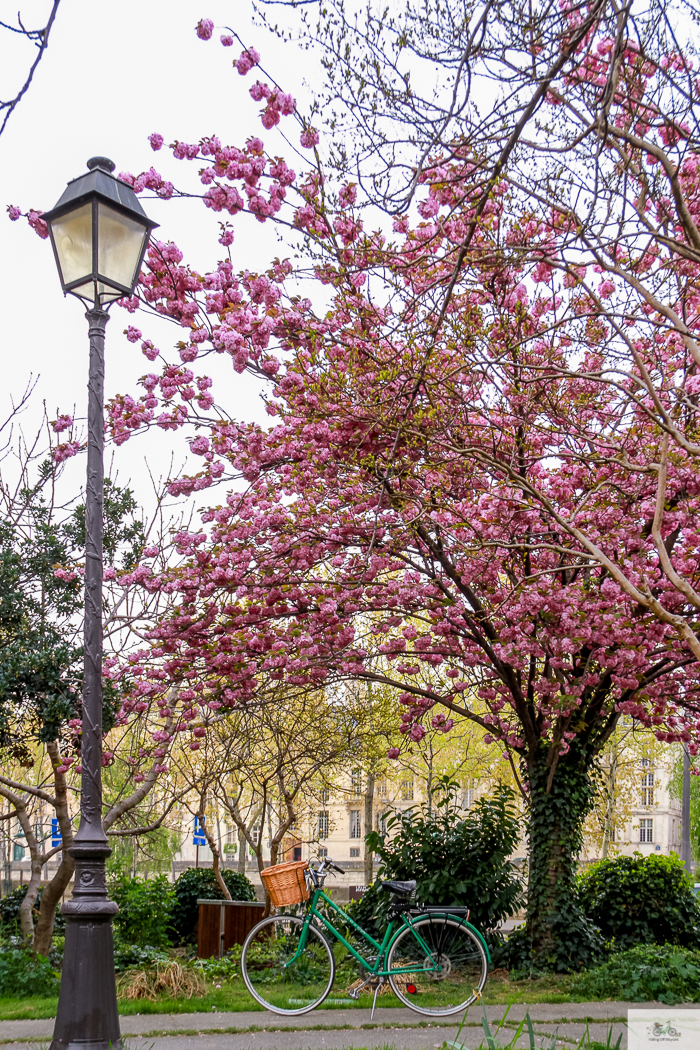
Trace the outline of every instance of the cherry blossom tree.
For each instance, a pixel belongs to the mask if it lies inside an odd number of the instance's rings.
[[[197,161],[204,207],[234,217],[242,213],[289,228],[305,248],[301,268],[277,259],[265,273],[235,273],[229,256],[205,274],[193,270],[173,243],[153,242],[137,298],[124,305],[133,312],[142,303],[184,328],[175,364],[133,325],[127,334],[160,369],[142,378],[143,394],[118,397],[111,406],[111,430],[117,444],[147,429],[185,430],[202,469],[172,480],[171,493],[183,496],[226,485],[225,495],[202,512],[202,529],[181,530],[175,537],[180,566],[141,578],[144,585],[177,597],[177,606],[154,627],[137,666],[144,695],[174,681],[189,703],[183,723],[253,699],[262,676],[301,689],[357,679],[393,687],[404,709],[401,728],[406,742],[450,729],[454,712],[478,725],[505,753],[529,806],[530,869],[526,929],[513,943],[514,960],[564,969],[595,958],[597,939],[573,904],[572,885],[584,818],[592,805],[594,765],[624,713],[666,740],[696,744],[699,729],[695,592],[698,588],[697,484],[692,441],[694,398],[692,228],[662,217],[660,207],[681,209],[674,186],[694,200],[690,140],[665,105],[670,69],[685,77],[689,59],[675,55],[663,33],[630,43],[624,11],[610,32],[610,9],[601,2],[584,10],[565,7],[543,48],[519,27],[522,98],[499,148],[500,122],[493,117],[493,155],[486,165],[473,138],[437,140],[411,176],[416,213],[396,216],[392,232],[365,232],[356,182],[333,182],[321,163],[318,131],[294,113],[294,101],[277,86],[259,79],[251,88],[267,131],[295,115],[309,159],[299,175],[255,137],[237,148],[212,137],[171,146],[176,161]],[[214,353],[230,356],[235,371],[250,370],[266,383],[270,427],[235,421],[214,400],[212,381],[195,363]],[[684,144],[687,183],[676,172],[652,179],[625,160],[624,148],[655,157],[656,140]],[[176,198],[174,184],[154,169],[128,180],[137,188]],[[572,136],[563,174],[547,165],[577,120],[589,138]],[[641,280],[677,298],[629,298]],[[248,47],[235,62],[242,75],[259,66],[260,55]],[[634,121],[646,123],[641,147],[623,138]],[[218,243],[230,247],[234,227],[225,219]],[[202,19],[199,38],[211,39],[214,25]],[[636,243],[624,221],[642,230]],[[596,119],[588,129],[585,99]],[[41,234],[40,214],[27,216]],[[590,142],[601,143],[590,165]]]

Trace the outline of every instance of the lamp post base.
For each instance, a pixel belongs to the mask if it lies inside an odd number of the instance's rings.
[[[64,960],[57,1014],[50,1050],[122,1050],[116,994],[112,925],[112,919],[119,907],[107,897],[104,875],[105,858],[111,850],[98,846],[71,847],[71,853],[76,859],[75,888],[73,897],[61,908],[66,920]]]

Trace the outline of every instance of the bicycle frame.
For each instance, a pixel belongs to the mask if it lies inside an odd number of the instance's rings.
[[[385,977],[402,973],[415,972],[415,965],[403,968],[396,968],[389,971],[382,965],[387,952],[394,940],[405,927],[410,928],[416,941],[425,953],[428,960],[431,956],[431,950],[406,914],[401,915],[402,922],[396,930],[394,920],[389,922],[381,944],[369,934],[329,897],[325,893],[322,887],[317,887],[313,892],[304,922],[297,950],[287,966],[296,961],[305,949],[308,936],[308,930],[314,917],[321,922],[324,928],[352,954],[372,976]],[[321,900],[333,911],[339,915],[366,941],[378,951],[377,958],[373,964],[360,954],[318,909],[317,905]],[[487,961],[491,963],[490,954],[481,934],[470,923],[459,920],[476,935],[486,951]],[[441,971],[440,965],[424,966],[425,972]],[[444,914],[449,915],[449,906]]]

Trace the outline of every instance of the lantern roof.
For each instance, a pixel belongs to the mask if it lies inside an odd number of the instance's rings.
[[[42,219],[49,222],[88,200],[96,197],[139,220],[152,229],[159,225],[147,217],[132,187],[127,183],[113,175],[115,164],[110,159],[103,157],[93,157],[87,162],[88,172],[69,182],[55,207],[42,215]]]

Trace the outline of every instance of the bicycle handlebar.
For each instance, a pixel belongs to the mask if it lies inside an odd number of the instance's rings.
[[[318,873],[323,874],[325,870],[334,870],[341,874],[345,874],[345,869],[342,868],[329,858],[323,857],[319,866],[316,870]]]

